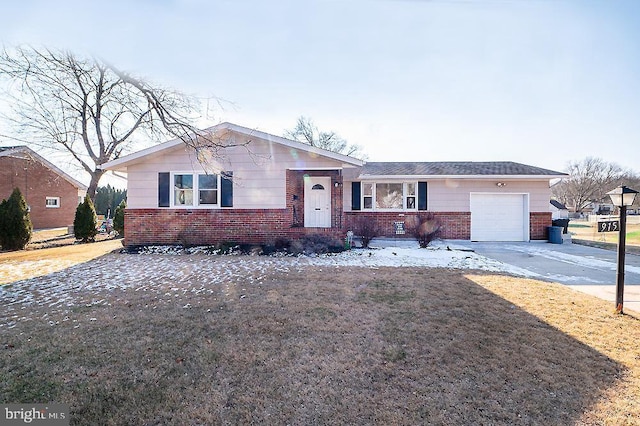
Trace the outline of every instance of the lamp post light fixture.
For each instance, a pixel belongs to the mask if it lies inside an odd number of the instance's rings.
[[[617,251],[617,265],[616,288],[616,311],[621,314],[623,313],[624,280],[625,266],[626,225],[627,207],[633,205],[638,191],[632,189],[625,186],[621,186],[607,193],[611,199],[612,203],[619,208],[620,218],[619,235]]]

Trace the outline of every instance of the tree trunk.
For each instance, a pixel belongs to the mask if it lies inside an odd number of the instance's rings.
[[[87,194],[95,205],[95,200],[97,188],[100,180],[103,175],[104,175],[105,171],[101,169],[95,169],[91,174],[91,180],[87,192]]]

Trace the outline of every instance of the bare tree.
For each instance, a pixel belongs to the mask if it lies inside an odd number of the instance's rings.
[[[362,150],[361,146],[354,144],[349,144],[346,140],[342,138],[334,131],[325,132],[318,129],[310,118],[300,116],[297,121],[296,126],[291,130],[286,130],[283,136],[315,147],[365,160],[366,156]]]
[[[102,164],[118,158],[142,138],[162,141],[168,137],[180,138],[198,150],[205,148],[216,150],[225,146],[225,142],[199,130],[194,124],[197,117],[198,99],[169,89],[156,86],[121,70],[101,59],[80,57],[68,51],[26,46],[11,49],[3,48],[0,54],[0,75],[7,83],[4,94],[12,106],[12,115],[5,116],[16,131],[10,138],[43,148],[52,148],[70,154],[80,167],[91,176],[88,193],[93,200],[99,182],[105,171],[100,168]]]
[[[568,207],[572,208],[575,212],[580,212],[593,201],[600,202],[607,199],[606,193],[616,187],[629,181],[638,178],[632,172],[623,170],[620,166],[615,163],[607,162],[600,158],[588,157],[580,161],[573,161],[568,163],[566,171],[570,176],[552,187],[553,196]]]

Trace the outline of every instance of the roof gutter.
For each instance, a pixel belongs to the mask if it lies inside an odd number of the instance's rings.
[[[526,180],[537,179],[548,179],[565,178],[569,175],[487,175],[369,175],[363,174],[358,177],[359,180],[372,180],[395,179],[403,180],[414,179],[494,179]]]

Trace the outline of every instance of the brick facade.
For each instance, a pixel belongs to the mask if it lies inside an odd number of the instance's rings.
[[[547,227],[552,225],[552,212],[530,212],[530,240],[548,240]]]
[[[308,228],[292,226],[292,211],[288,209],[271,209],[267,210],[251,209],[231,210],[205,209],[128,209],[125,212],[125,246],[132,246],[160,244],[212,245],[224,242],[230,242],[252,244],[274,244],[280,239],[294,239],[309,234],[323,234],[342,238],[342,230],[335,228]]]
[[[30,216],[34,229],[65,227],[73,224],[76,209],[78,205],[78,189],[62,176],[35,159],[8,157],[0,157],[0,199],[7,199],[11,194],[14,188],[18,187],[25,198],[30,210]],[[46,208],[46,197],[60,197],[60,204],[58,208]]]
[[[333,228],[304,228],[300,223],[301,217],[294,220],[293,207],[300,198],[293,200],[295,192],[291,192],[290,205],[285,209],[271,209],[267,210],[253,209],[231,210],[187,209],[126,209],[125,214],[126,232],[125,245],[130,246],[161,244],[213,245],[223,242],[231,242],[253,244],[274,244],[280,239],[290,240],[311,234],[322,234],[343,238],[347,231],[355,229],[358,220],[374,221],[381,232],[378,236],[414,238],[410,230],[416,226],[419,214],[415,212],[403,213],[379,212],[344,212],[344,227],[338,226],[335,220]],[[441,238],[470,240],[471,212],[434,212],[433,214],[440,222],[442,226]],[[535,240],[547,240],[547,226],[551,226],[551,213],[543,212],[531,212],[530,217],[530,239]],[[403,236],[395,233],[394,222],[404,222],[406,232]],[[297,185],[292,185],[292,189],[296,189]]]
[[[373,222],[380,232],[379,236],[390,237],[400,237],[413,238],[412,231],[418,223],[418,217],[428,212],[376,212],[358,211],[358,212],[346,212],[346,228],[351,229],[357,229],[358,222],[362,220]],[[468,240],[470,237],[470,212],[429,212],[441,223],[441,238],[448,239],[464,239]],[[395,222],[404,222],[405,234],[396,234]]]

